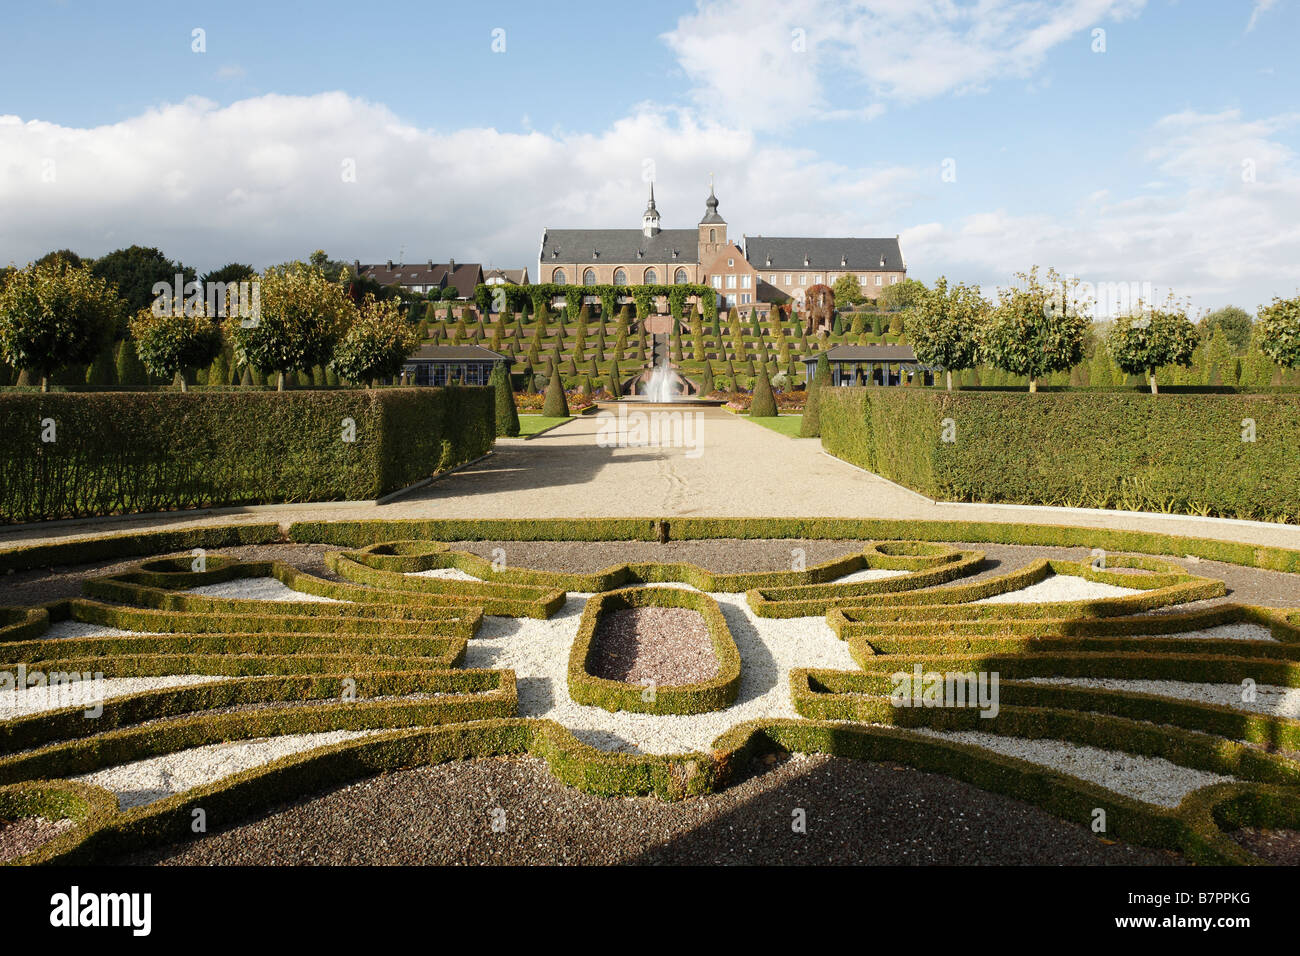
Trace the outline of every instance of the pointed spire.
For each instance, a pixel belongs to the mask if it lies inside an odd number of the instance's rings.
[[[705,216],[701,219],[701,224],[706,223],[725,223],[718,213],[718,200],[714,191],[713,175],[711,172],[710,177],[710,193],[706,203],[706,211]]]

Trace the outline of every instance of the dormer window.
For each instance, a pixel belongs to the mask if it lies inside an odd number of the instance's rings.
[[[804,266],[806,267],[810,266],[810,259],[806,254],[803,261]]]
[[[772,264],[772,260],[770,255],[767,255],[765,263],[766,267],[770,268]]]
[[[678,252],[677,250],[673,250],[671,254],[672,259],[676,260],[678,257]]]
[[[846,268],[847,264],[847,257],[842,255],[841,260],[841,266]]]
[[[729,258],[728,261],[728,267],[734,267],[735,262],[733,258]]]
[[[881,268],[885,268],[886,264],[886,260],[884,255],[882,254],[880,257],[879,263]]]
[[[644,256],[644,251],[642,250],[638,250],[637,255],[637,259],[642,259]]]
[[[599,251],[597,250],[593,250],[592,254],[592,258],[594,259],[598,259],[599,257]]]

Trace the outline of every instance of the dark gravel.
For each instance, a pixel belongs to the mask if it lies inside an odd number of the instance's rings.
[[[40,817],[30,817],[17,820],[7,821],[0,820],[0,863],[22,856],[37,849],[54,838],[72,828],[76,824],[70,819],[50,820]]]
[[[717,675],[719,665],[709,637],[707,626],[699,613],[690,609],[655,607],[628,608],[603,614],[598,624],[593,643],[590,670],[597,677],[637,684],[651,682],[657,686],[671,686],[706,681]]]
[[[949,778],[891,765],[812,756],[787,758],[758,765],[754,775],[720,793],[672,804],[653,798],[601,798],[568,788],[554,779],[540,760],[503,758],[448,764],[379,776],[304,800],[189,843],[133,854],[118,861],[129,864],[221,865],[244,864],[914,864],[1101,864],[1164,865],[1181,863],[1178,854],[1100,841],[1084,826],[1066,823],[1026,803],[991,794]],[[804,810],[806,833],[794,833],[795,810]],[[496,810],[505,829],[492,829]]]
[[[1300,831],[1288,829],[1263,829],[1247,827],[1230,832],[1230,836],[1240,845],[1248,851],[1273,864],[1293,866],[1300,865]]]

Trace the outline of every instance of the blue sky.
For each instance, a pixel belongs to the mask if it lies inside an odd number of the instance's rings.
[[[642,163],[653,161],[665,226],[694,225],[712,172],[733,234],[902,235],[911,272],[924,280],[942,273],[992,286],[1036,262],[1105,281],[1143,282],[1191,296],[1203,308],[1234,300],[1250,308],[1300,286],[1297,66],[1300,3],[1287,0],[1083,0],[1078,1],[726,0],[675,4],[181,3],[67,3],[13,7],[0,46],[0,191],[0,258],[21,262],[59,245],[96,255],[129,241],[156,245],[204,269],[235,259],[261,266],[323,246],[338,257],[479,260],[535,270],[543,227],[636,226],[643,203]],[[359,172],[349,191],[337,184],[339,164],[352,158]],[[205,30],[206,53],[192,52],[193,29]],[[504,30],[505,52],[491,49],[496,28]],[[944,160],[955,163],[955,182],[941,178]]]

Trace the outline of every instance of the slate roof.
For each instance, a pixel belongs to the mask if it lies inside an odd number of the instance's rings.
[[[358,276],[370,278],[383,285],[394,285],[411,286],[415,285],[444,287],[449,284],[456,289],[458,297],[464,299],[472,298],[475,286],[484,280],[481,265],[477,263],[455,263],[453,272],[449,275],[449,263],[438,263],[426,262],[405,264],[395,263],[357,264]]]
[[[505,361],[507,356],[477,345],[456,345],[452,346],[434,345],[423,345],[410,355],[409,361]]]
[[[676,263],[689,264],[698,262],[698,229],[666,229],[649,238],[638,229],[549,229],[545,232],[540,257],[540,264],[545,273],[538,276],[540,282],[549,282],[550,270],[565,263],[590,264],[603,263],[634,264],[642,261],[647,266],[656,263]]]
[[[916,362],[915,352],[910,346],[892,345],[880,345],[856,346],[840,345],[827,350],[826,355],[829,362],[844,361],[876,361],[899,362]],[[815,364],[817,360],[816,354],[804,358],[804,364]]]
[[[897,238],[798,238],[745,236],[745,256],[756,269],[802,270],[806,268],[827,271],[901,271],[906,269]],[[883,255],[885,260],[883,268],[880,260]]]

